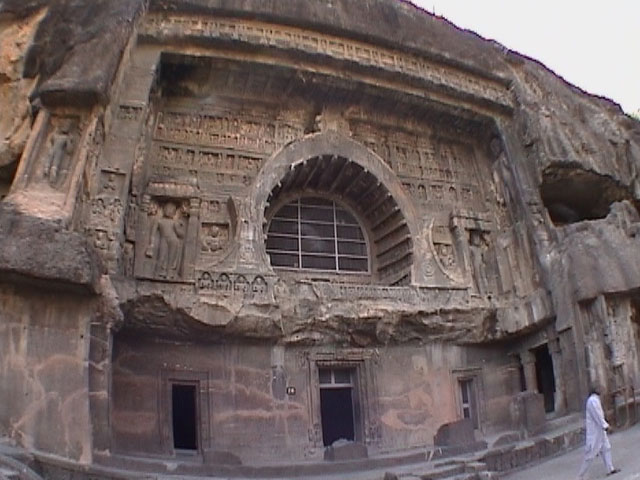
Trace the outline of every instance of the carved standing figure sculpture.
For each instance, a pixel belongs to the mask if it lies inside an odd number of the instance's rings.
[[[49,140],[49,146],[44,165],[43,175],[49,182],[53,186],[57,183],[58,177],[61,172],[65,158],[72,153],[71,126],[71,122],[68,120],[62,122],[60,126],[51,136]]]
[[[486,257],[485,253],[488,247],[488,243],[485,233],[479,230],[471,230],[469,233],[469,247],[472,270],[476,293],[481,296],[487,293],[488,287],[488,281],[486,271]]]
[[[178,208],[174,202],[169,201],[164,204],[161,216],[153,221],[149,235],[149,243],[145,253],[146,257],[155,258],[155,263],[154,274],[160,278],[175,278],[180,276],[181,270],[183,243],[186,232],[186,224],[182,215],[178,212]]]

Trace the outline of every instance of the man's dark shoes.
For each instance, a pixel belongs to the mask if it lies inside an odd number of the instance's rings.
[[[615,474],[621,471],[620,470],[619,468],[614,468],[614,469],[610,471],[607,475],[607,476]]]

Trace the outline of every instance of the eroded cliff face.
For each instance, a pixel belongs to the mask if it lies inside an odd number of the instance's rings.
[[[0,101],[3,107],[3,114],[0,118],[0,196],[5,196],[14,177],[17,167],[17,163],[24,148],[31,130],[31,106],[29,100],[29,96],[35,84],[34,80],[23,77],[24,63],[28,49],[32,42],[37,28],[44,14],[43,10],[19,19],[10,19],[0,20]]]
[[[513,183],[521,185],[521,200],[526,203],[525,211],[530,220],[545,281],[553,299],[558,331],[567,328],[576,320],[574,306],[579,302],[608,295],[628,294],[638,287],[635,231],[638,224],[638,169],[640,157],[640,122],[622,112],[619,106],[606,99],[589,95],[570,85],[536,62],[511,58],[509,62],[514,74],[514,89],[519,105],[514,120],[516,139],[511,140],[522,153],[516,156],[512,164],[518,173]]]

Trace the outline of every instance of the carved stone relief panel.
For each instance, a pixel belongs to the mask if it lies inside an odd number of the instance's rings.
[[[481,186],[483,182],[473,145],[459,141],[439,137],[425,128],[418,132],[411,133],[384,126],[367,123],[364,113],[360,112],[358,118],[352,120],[353,136],[383,158],[388,165],[393,169],[400,179],[410,197],[419,205],[448,209],[462,207],[484,212],[489,209]],[[419,125],[409,125],[413,128],[419,129]],[[491,178],[484,180],[490,182]]]
[[[432,228],[432,242],[435,253],[435,257],[438,261],[439,265],[448,276],[458,278],[460,274],[459,262],[455,244],[450,230],[447,225],[434,225]]]
[[[168,176],[174,178],[183,178],[196,175],[200,187],[206,190],[223,190],[229,193],[245,189],[251,185],[262,166],[265,159],[278,148],[290,141],[303,135],[304,126],[277,119],[277,114],[270,117],[262,114],[251,116],[242,111],[234,112],[191,113],[167,110],[158,113],[153,138],[153,145],[149,161],[151,177]]]
[[[190,201],[182,198],[152,197],[144,196],[139,216],[135,258],[135,273],[136,277],[173,281],[187,281],[190,275],[188,258],[189,250],[187,246],[190,239],[194,237],[192,216],[194,212]]]
[[[206,270],[196,271],[196,288],[199,294],[204,295],[217,295],[232,298],[241,298],[249,300],[264,300],[273,297],[273,285],[275,281],[275,277],[269,277],[258,274],[221,272]]]
[[[108,273],[115,273],[117,268],[118,250],[118,238],[116,232],[107,230],[103,228],[98,227],[96,228],[86,228],[86,233],[94,247],[98,252]]]
[[[450,222],[451,231],[459,252],[461,252],[463,268],[466,274],[472,292],[479,296],[485,296],[497,293],[498,275],[498,266],[496,260],[496,244],[493,223],[484,216],[465,211],[457,211],[452,214]]]
[[[156,126],[153,137],[155,141],[185,144],[197,146],[258,153],[264,155],[271,154],[278,148],[288,142],[303,135],[304,131],[303,126],[264,115],[255,115],[242,111],[213,111],[209,113],[195,113],[169,110],[159,112],[156,121]]]
[[[123,194],[125,181],[126,177],[124,173],[116,170],[108,169],[104,169],[100,172],[99,185],[99,195],[110,195],[119,197]]]
[[[88,202],[89,213],[85,230],[100,255],[108,273],[116,273],[118,269],[118,259],[120,255],[120,247],[121,225],[124,209],[122,202],[109,188],[101,189],[101,193]],[[116,185],[120,179],[124,183],[124,176],[118,172],[111,172],[114,176]],[[100,179],[105,181],[105,185],[110,185],[101,174]]]
[[[35,146],[35,150],[31,153],[30,166],[26,180],[28,184],[36,183],[45,184],[57,190],[61,189],[75,165],[75,158],[80,140],[81,131],[81,122],[79,116],[50,115],[45,130],[40,142]]]
[[[230,247],[234,244],[235,226],[232,222],[231,215],[229,208],[230,204],[228,198],[226,201],[218,198],[206,199],[202,201],[200,215],[200,227],[198,239],[198,253],[196,265],[199,268],[208,268],[221,262],[229,251]]]
[[[473,283],[473,289],[478,295],[483,296],[492,292],[491,286],[491,279],[489,267],[491,242],[488,232],[478,229],[473,229],[468,231],[468,241],[470,257],[471,276]]]
[[[140,121],[144,113],[144,108],[140,106],[134,105],[120,105],[117,111],[117,119],[121,121],[128,122],[136,122]]]
[[[133,277],[134,273],[135,247],[135,243],[129,241],[125,241],[122,251],[122,274],[126,277]]]
[[[102,226],[111,230],[119,230],[118,223],[123,213],[123,206],[121,200],[117,197],[99,196],[91,201],[91,218],[89,224]]]
[[[214,255],[218,254],[222,251],[224,251],[229,243],[229,224],[211,223],[202,223],[200,240],[201,254],[207,254]]]

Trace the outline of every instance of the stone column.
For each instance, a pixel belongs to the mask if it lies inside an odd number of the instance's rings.
[[[90,324],[89,357],[89,395],[93,448],[93,452],[105,454],[111,450],[111,438],[109,404],[109,400],[111,392],[111,371],[112,333],[109,326],[97,321]]]
[[[147,236],[150,228],[149,211],[151,207],[151,197],[146,194],[142,196],[140,207],[138,210],[138,218],[136,228],[138,234],[138,238],[144,238],[143,234]],[[147,242],[138,240],[135,244],[135,255],[134,274],[137,276],[145,276],[147,273],[145,267],[145,250]]]
[[[201,201],[197,198],[191,198],[189,204],[189,216],[187,232],[185,240],[185,260],[183,264],[183,279],[188,280],[193,280],[195,265],[200,247],[198,241],[199,229],[200,231],[199,223],[200,207]]]
[[[565,385],[563,371],[563,363],[561,347],[557,336],[549,336],[548,346],[552,359],[555,386],[554,405],[554,411],[558,414],[565,414],[567,407]]]
[[[472,263],[471,263],[469,247],[467,236],[468,234],[465,228],[457,223],[456,219],[452,219],[450,227],[451,229],[454,241],[461,256],[461,265],[462,273],[468,282],[470,286],[474,284],[473,269]]]
[[[531,392],[537,393],[537,385],[535,363],[535,355],[531,352],[527,350],[521,353],[520,356],[521,361],[524,370],[526,391]]]

